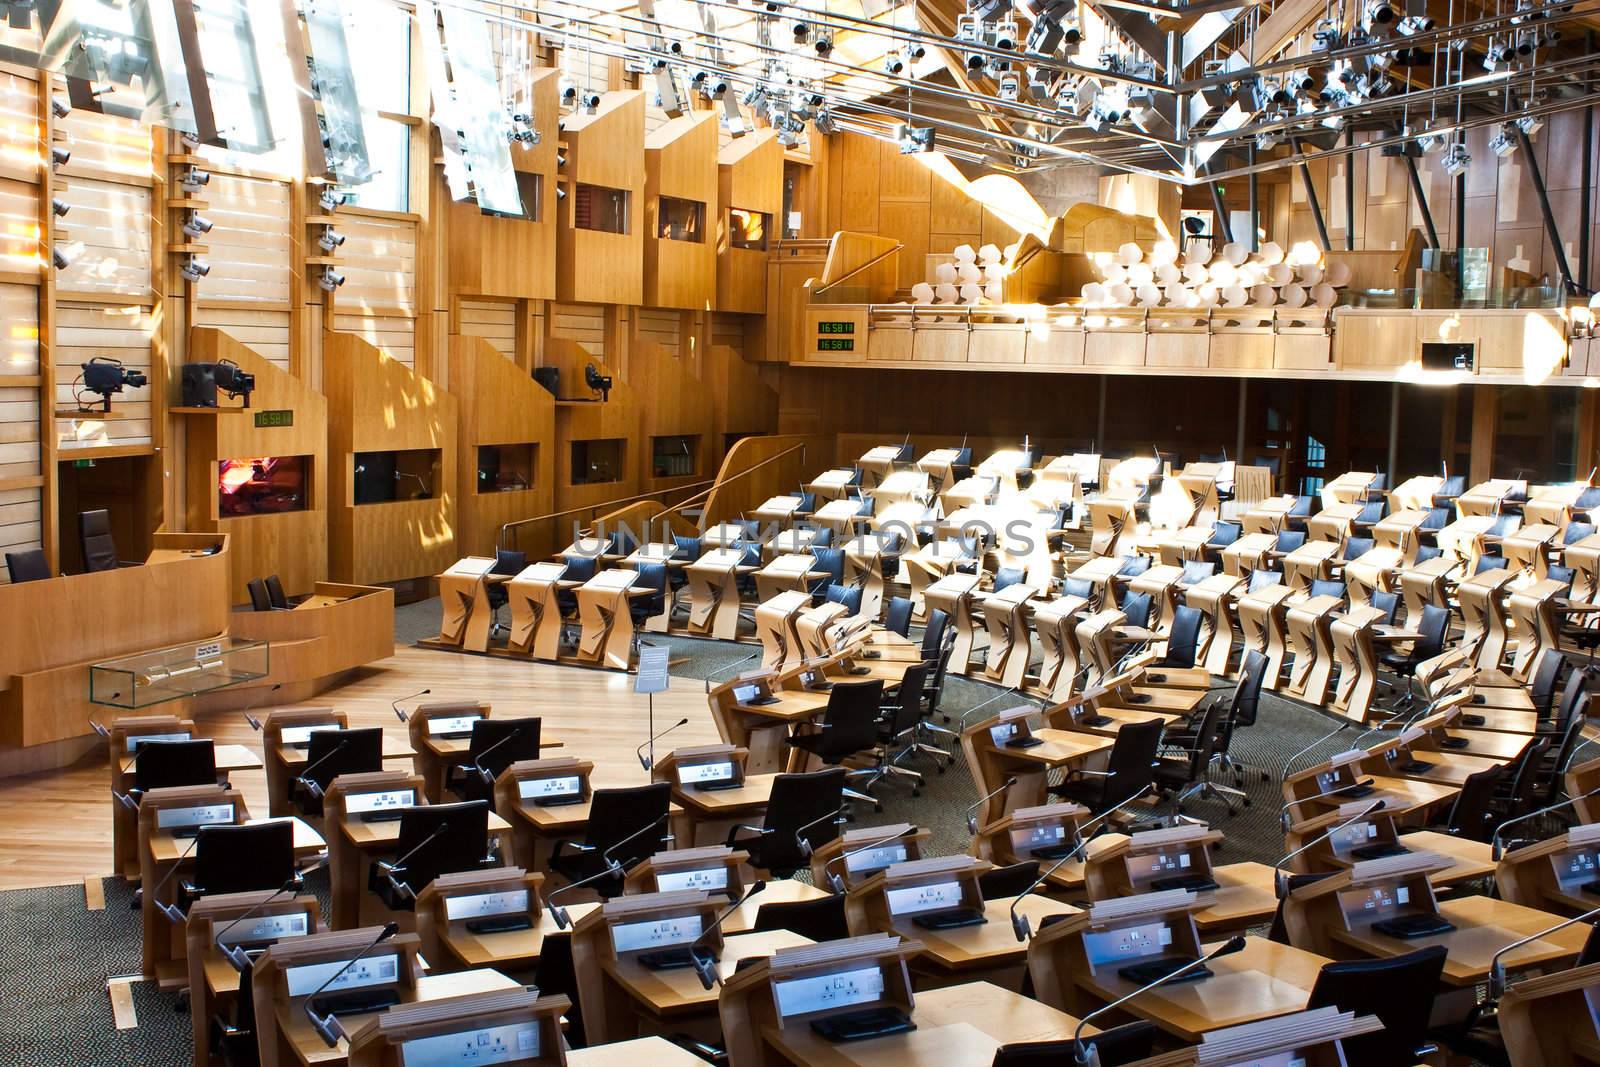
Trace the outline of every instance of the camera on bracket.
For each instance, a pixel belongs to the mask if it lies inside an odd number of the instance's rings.
[[[142,388],[148,384],[148,377],[141,372],[127,369],[121,361],[108,357],[94,357],[88,362],[81,364],[83,393],[91,393],[99,396],[103,405],[102,411],[109,412],[112,396],[123,392],[125,388]],[[85,411],[92,410],[83,403],[80,393],[79,408]]]

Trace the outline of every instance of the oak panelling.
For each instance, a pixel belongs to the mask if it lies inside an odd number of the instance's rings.
[[[639,395],[631,383],[616,375],[613,369],[580,345],[554,336],[546,344],[545,363],[561,369],[562,397],[581,397],[556,401],[555,509],[559,511],[597,506],[640,493],[638,453],[648,445],[642,438]],[[574,484],[572,446],[575,441],[622,440],[623,453],[616,481]],[[602,401],[584,385],[583,368],[592,362],[600,373],[614,377],[609,399]]]
[[[69,177],[57,185],[57,197],[71,205],[70,213],[58,224],[56,244],[71,259],[71,266],[56,273],[57,288],[63,292],[144,296],[151,290],[151,211],[150,188],[82,177]]]
[[[596,357],[605,357],[606,328],[604,307],[599,305],[558,304],[550,304],[547,319],[547,331],[550,339],[570,341],[582,347],[584,351]],[[562,369],[562,396],[588,395],[582,377],[583,363],[576,363],[577,378],[570,378],[568,369]],[[546,363],[552,363],[547,350]]]
[[[457,559],[455,469],[457,398],[352,333],[324,332],[324,388],[329,404],[329,571],[334,580],[362,584],[378,584],[437,574]],[[431,497],[405,500],[356,506],[354,502],[354,469],[356,452],[430,450],[438,452],[430,480]]]
[[[35,276],[41,270],[42,246],[39,219],[39,194],[37,185],[0,178],[0,270]],[[0,131],[6,130],[4,114],[0,113]]]
[[[389,657],[394,649],[394,591],[388,588],[317,582],[311,593],[343,600],[313,609],[259,612],[243,608],[230,614],[229,633],[239,639],[269,641],[271,648],[268,677],[242,686],[234,686],[212,698],[219,707],[246,707],[263,700],[270,686],[283,686],[270,699],[275,704],[303,701],[350,677],[355,669]]]
[[[710,478],[711,458],[722,454],[722,441],[714,440],[715,406],[711,389],[693,374],[686,363],[663,346],[642,340],[635,345],[631,355],[631,385],[638,395],[649,399],[640,408],[642,421],[637,469],[641,492],[661,491]],[[679,435],[695,437],[692,473],[681,476],[655,477],[652,467],[652,438]]]
[[[700,309],[708,308],[717,297],[718,245],[709,232],[720,217],[718,197],[717,112],[701,111],[670,119],[645,137],[643,302],[650,307]],[[660,199],[663,195],[701,204],[700,228],[695,240],[673,240],[661,236]]]
[[[761,130],[730,141],[718,155],[718,202],[716,305],[718,310],[762,314],[768,309],[767,251],[734,248],[729,245],[729,214],[733,208],[768,213],[771,225],[767,237],[769,249],[783,230],[783,149],[771,130]]]
[[[450,339],[450,390],[459,403],[455,476],[459,503],[458,554],[493,555],[500,527],[505,523],[554,511],[556,424],[554,397],[482,337],[455,336]],[[478,449],[479,445],[535,443],[534,473],[530,489],[483,493],[477,491]]]
[[[99,305],[59,302],[56,309],[56,352],[55,359],[56,409],[65,411],[77,408],[73,383],[81,374],[81,365],[97,355],[119,359],[130,369],[151,373],[151,343],[160,317],[140,305]],[[102,421],[91,414],[57,420],[58,444],[62,455],[105,446],[150,446],[152,441],[150,387],[129,388],[114,397],[111,410],[117,418]],[[95,407],[99,398],[85,393],[85,401]]]
[[[39,117],[39,86],[33,76],[26,76],[10,71],[0,72],[0,166],[9,176],[32,178],[40,171],[42,138]],[[37,217],[30,217],[28,221],[37,224]],[[13,265],[8,269],[18,269]]]
[[[36,389],[20,387],[0,387],[0,480],[40,475],[39,393]]]
[[[796,491],[797,487],[832,462],[834,449],[831,438],[802,434],[778,434],[743,438],[729,449],[716,475],[718,483],[706,498],[701,524],[703,530],[753,511],[772,496]]]
[[[514,303],[462,299],[456,318],[457,332],[461,335],[481,338],[509,361],[515,358],[516,340],[516,307]]]
[[[276,572],[290,596],[309,592],[315,583],[327,577],[328,513],[328,402],[321,393],[217,327],[197,327],[190,331],[186,358],[197,363],[230,359],[257,377],[251,409],[293,411],[291,427],[258,427],[248,414],[180,415],[186,438],[186,528],[198,531],[220,531],[230,536],[229,604],[247,602],[246,582]],[[311,457],[306,510],[265,515],[219,518],[218,463],[223,459],[300,455]],[[167,388],[176,402],[180,372],[173,367]]]
[[[291,314],[287,306],[280,308],[257,308],[199,303],[194,310],[194,325],[219,328],[285,372],[291,368]]]
[[[777,426],[778,394],[763,379],[757,366],[746,361],[738,350],[716,342],[710,347],[704,373],[710,384],[713,401],[713,421],[715,429],[714,455],[723,454],[731,436],[775,432]]]
[[[528,87],[540,143],[526,150],[512,149],[512,165],[519,174],[527,219],[489,216],[479,211],[474,201],[452,201],[441,179],[434,182],[436,202],[442,206],[444,242],[447,248],[450,292],[457,295],[552,299],[556,292],[557,151],[559,138],[558,70],[532,70]]]
[[[213,229],[198,240],[209,247],[205,257],[212,270],[195,285],[197,301],[262,302],[287,305],[290,300],[293,265],[292,206],[293,187],[287,182],[215,172],[201,197],[208,205],[199,212],[213,223]],[[282,365],[288,367],[286,353]]]
[[[416,311],[417,230],[411,220],[356,214],[353,209],[345,209],[339,216],[338,229],[346,235],[347,241],[340,249],[341,271],[348,280],[336,293],[335,312],[353,313],[370,310],[381,312]]]
[[[566,145],[567,162],[561,173],[567,184],[568,195],[558,203],[556,299],[640,305],[643,297],[644,95],[638,91],[605,93],[594,114],[571,114],[563,118],[562,142]],[[575,227],[578,183],[628,191],[625,233],[613,233]]]
[[[336,312],[334,319],[334,330],[357,336],[389,358],[408,368],[414,367],[417,342],[417,319],[407,314],[349,314]]]

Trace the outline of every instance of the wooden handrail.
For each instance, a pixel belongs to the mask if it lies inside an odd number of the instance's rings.
[[[903,243],[897,242],[893,248],[888,249],[869,260],[859,265],[838,278],[828,282],[811,293],[813,298],[820,296],[835,286],[849,279],[857,274],[874,266],[887,258],[900,252],[904,247]]]

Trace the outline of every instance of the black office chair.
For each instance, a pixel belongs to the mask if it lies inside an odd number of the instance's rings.
[[[1237,521],[1219,521],[1214,525],[1212,534],[1206,543],[1207,549],[1216,550],[1220,556],[1220,550],[1237,541],[1242,535],[1242,524]]]
[[[271,574],[266,577],[264,581],[271,607],[275,610],[290,610],[293,605],[284,590],[280,577],[276,574]]]
[[[466,761],[448,768],[445,787],[464,800],[483,800],[492,804],[495,779],[514,762],[538,759],[541,745],[541,717],[523,717],[519,718],[481,718],[474,720]]]
[[[623,872],[659,851],[664,839],[668,837],[667,817],[671,796],[671,784],[663,781],[635,787],[595,790],[591,797],[590,814],[583,843],[566,840],[557,841],[553,848],[549,867],[571,883],[598,875],[614,861]],[[623,880],[620,871],[615,879],[601,879],[591,885],[599,895],[608,898],[622,894]]]
[[[5,553],[9,579],[12,584],[41,580],[52,577],[48,561],[43,551],[38,549],[31,549],[22,551]]]
[[[1260,697],[1268,664],[1267,658],[1258,651],[1248,650],[1241,661],[1238,679],[1223,722],[1219,753],[1219,762],[1234,773],[1236,785],[1243,787],[1246,770],[1259,773],[1264,783],[1271,780],[1269,772],[1235,760],[1231,754],[1231,745],[1240,730],[1254,726],[1258,718]],[[1249,806],[1247,795],[1244,803]]]
[[[828,586],[824,598],[824,603],[835,603],[844,606],[849,617],[861,614],[862,607],[863,589],[859,586],[836,584]]]
[[[1183,756],[1158,758],[1154,779],[1160,791],[1171,796],[1173,816],[1182,814],[1184,801],[1197,794],[1223,800],[1230,816],[1237,814],[1233,801],[1227,794],[1234,793],[1243,798],[1243,791],[1213,784],[1208,777],[1211,763],[1221,752],[1225,709],[1224,702],[1213,701],[1206,708]]]
[[[1444,508],[1450,505],[1466,491],[1465,476],[1461,475],[1452,475],[1444,477],[1440,486],[1433,495],[1433,502],[1436,507]]]
[[[1586,723],[1590,697],[1588,693],[1583,693],[1579,698],[1575,709],[1563,733],[1551,739],[1553,747],[1549,749],[1536,768],[1536,782],[1533,804],[1537,807],[1549,806],[1557,801],[1563,785],[1565,770],[1578,746],[1583,742],[1582,730]]]
[[[1501,782],[1492,803],[1497,816],[1501,821],[1530,812],[1534,807],[1539,778],[1538,773],[1540,764],[1551,743],[1550,736],[1537,736],[1531,738],[1515,758],[1503,767],[1507,775]]]
[[[1540,656],[1529,677],[1529,692],[1533,703],[1537,721],[1542,724],[1548,721],[1553,713],[1556,687],[1565,664],[1563,655],[1555,649],[1546,649]]]
[[[487,573],[498,576],[514,576],[522,571],[527,565],[525,552],[497,548],[495,562]],[[484,589],[491,612],[492,624],[491,629],[492,633],[497,633],[506,628],[498,621],[498,613],[509,601],[509,591],[505,583],[491,582],[485,584]]]
[[[886,629],[903,637],[908,637],[914,603],[908,598],[895,596],[889,600],[886,611],[885,624]]]
[[[566,569],[562,575],[563,580],[582,583],[594,578],[598,571],[598,558],[592,555],[568,554],[561,557]],[[574,618],[578,611],[576,588],[558,589],[556,596],[558,608],[564,618]]]
[[[628,602],[629,613],[635,627],[640,627],[648,620],[666,611],[666,593],[668,582],[668,568],[664,563],[652,562],[640,562],[635,567],[638,577],[633,584],[632,589],[650,590],[649,595],[630,598]]]
[[[1451,618],[1450,609],[1430,604],[1423,606],[1416,628],[1422,636],[1411,643],[1411,650],[1385,652],[1378,657],[1380,665],[1395,673],[1398,677],[1408,679],[1413,676],[1418,665],[1441,654]]]
[[[912,797],[920,796],[923,777],[920,772],[899,765],[917,751],[917,733],[924,716],[924,701],[925,681],[929,668],[924,662],[907,667],[892,700],[880,709],[875,746],[872,753],[873,764],[872,772],[860,786],[860,792],[868,792],[881,781],[898,777],[908,779],[912,786]]]
[[[673,535],[672,539],[674,546],[673,559],[686,564],[699,559],[704,553],[701,539],[696,536]],[[669,587],[675,591],[687,585],[688,579],[686,567],[669,568]]]
[[[1313,579],[1309,587],[1309,597],[1330,596],[1341,600],[1345,598],[1346,588],[1344,582],[1335,580],[1319,579]]]
[[[197,785],[214,785],[218,782],[213,741],[201,739],[144,742],[139,745],[135,757],[135,794],[140,795],[153,789]]]
[[[210,1017],[209,1032],[209,1048],[225,1067],[259,1067],[260,1063],[253,994],[253,962],[239,974],[237,994],[231,998],[217,1000],[221,1010]]]
[[[571,1048],[583,1048],[587,1043],[580,997],[572,950],[570,933],[550,930],[543,937],[535,970],[533,985],[542,995],[566,995],[571,1004],[562,1015],[565,1021],[564,1036]]]
[[[86,571],[90,573],[116,569],[120,566],[132,566],[119,561],[108,511],[101,509],[79,513],[79,537]]]
[[[1340,558],[1344,563],[1356,560],[1375,547],[1375,540],[1370,537],[1359,537],[1353,536],[1346,539]]]
[[[928,614],[920,647],[921,658],[925,662],[935,660],[943,649],[945,637],[949,624],[949,615],[941,609],[931,609]]]
[[[740,824],[731,829],[726,842],[729,847],[749,852],[751,867],[769,872],[772,877],[787,878],[810,863],[810,853],[838,837],[838,817],[845,789],[846,771],[841,767],[830,767],[815,772],[779,775],[774,779],[762,826]]]
[[[1498,821],[1492,808],[1495,794],[1507,768],[1501,764],[1470,775],[1464,780],[1443,824],[1445,832],[1471,840],[1486,843],[1490,841]]]
[[[880,678],[857,682],[835,682],[829,694],[829,699],[821,724],[810,732],[794,734],[785,740],[788,745],[810,754],[825,764],[836,767],[852,756],[872,750],[876,746],[884,683]],[[877,812],[883,807],[875,798],[847,788],[844,794],[853,800],[873,803]],[[853,773],[871,776],[872,770],[868,768]]]
[[[416,898],[438,875],[482,869],[491,863],[488,842],[488,802],[480,800],[449,804],[428,805],[404,809],[401,818],[394,860],[374,862],[369,872],[369,888],[393,911],[414,911]]]
[[[993,579],[992,591],[997,593],[1013,585],[1020,583],[1026,577],[1023,568],[1012,568],[1002,567],[995,571]]]
[[[1040,863],[1036,860],[1028,860],[1008,865],[994,868],[980,875],[978,880],[981,897],[986,901],[1018,896],[1033,886],[1040,872]]]
[[[1183,605],[1176,608],[1171,628],[1167,636],[1165,654],[1155,666],[1162,667],[1185,669],[1194,667],[1202,616],[1198,609]]]
[[[253,612],[270,612],[273,608],[264,580],[258,578],[247,581],[247,589]]]
[[[1083,1046],[1094,1049],[1101,1067],[1122,1067],[1150,1057],[1161,1032],[1155,1024],[1140,1020],[1111,1028],[1083,1038]],[[1070,1039],[1005,1044],[996,1050],[991,1067],[1065,1067],[1076,1062],[1077,1044]]]
[[[314,818],[323,815],[323,795],[334,779],[343,774],[377,772],[383,769],[383,730],[379,727],[361,729],[314,730],[308,738],[306,764],[292,784],[292,799],[302,815]]]
[[[1159,718],[1147,722],[1126,724],[1118,730],[1104,772],[1072,769],[1062,782],[1049,788],[1051,795],[1078,802],[1098,813],[1102,813],[1145,791],[1153,784],[1155,764],[1164,726]]]
[[[1384,1025],[1379,1031],[1341,1040],[1346,1062],[1371,1067],[1410,1067],[1439,1050],[1428,1040],[1428,1025],[1447,953],[1446,946],[1435,945],[1392,958],[1329,963],[1322,966],[1307,1003],[1307,1010],[1330,1006],[1359,1015],[1376,1015]]]
[[[200,826],[195,846],[193,878],[180,883],[180,906],[185,912],[193,901],[204,896],[279,889],[295,876],[293,825],[289,819],[252,824]]]
[[[850,936],[845,914],[845,896],[841,894],[830,894],[825,896],[804,900],[763,903],[759,906],[751,932],[789,931],[817,943],[842,940]]]

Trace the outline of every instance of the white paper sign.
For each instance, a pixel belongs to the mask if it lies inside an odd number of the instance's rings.
[[[634,692],[641,694],[650,694],[668,691],[668,669],[670,649],[660,646],[641,645],[639,650],[637,672],[635,676]]]

